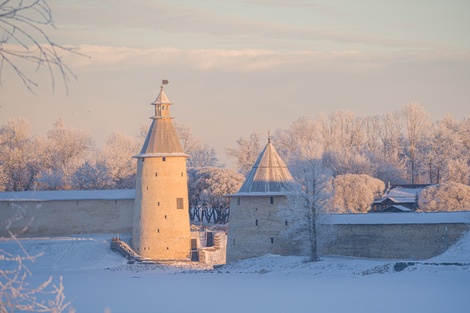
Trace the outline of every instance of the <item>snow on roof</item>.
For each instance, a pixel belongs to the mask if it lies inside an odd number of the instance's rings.
[[[0,192],[0,201],[43,201],[66,200],[120,200],[135,199],[135,190],[127,189],[121,189],[119,190],[71,190],[49,191],[33,191],[11,192]]]
[[[401,205],[392,205],[384,209],[385,211],[390,209],[391,208],[395,208],[401,211],[406,212],[410,212],[414,211],[412,210],[411,209]]]
[[[389,197],[389,199],[396,203],[414,203],[416,202],[416,198],[414,197],[402,197],[404,198],[398,197]]]
[[[349,224],[353,225],[366,224],[418,224],[457,223],[461,223],[470,224],[470,211],[464,211],[460,212],[436,212],[428,213],[421,212],[419,213],[413,212],[405,214],[399,212],[395,213],[375,213],[353,214],[335,214],[321,215],[320,219],[320,223],[325,224]]]
[[[282,193],[286,184],[292,182],[293,178],[284,162],[277,152],[272,144],[268,140],[268,142],[256,161],[242,186],[237,194],[238,195],[256,193]]]

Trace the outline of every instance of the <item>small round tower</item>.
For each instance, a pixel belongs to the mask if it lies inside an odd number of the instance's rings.
[[[268,143],[264,148],[253,166],[244,183],[236,194],[228,195],[231,197],[226,258],[228,262],[249,258],[262,256],[266,254],[293,255],[301,254],[300,248],[290,234],[290,228],[293,221],[282,214],[290,204],[288,199],[289,187],[293,182],[293,177],[268,138]]]
[[[163,85],[169,83],[164,80],[158,97],[151,105],[155,105],[155,114],[152,118],[152,122],[140,153],[134,157],[137,161],[136,190],[133,221],[132,240],[132,247],[140,256],[156,260],[177,260],[188,259],[190,254],[190,224],[188,210],[188,196],[186,162],[187,155],[183,150],[170,116],[170,109],[171,103],[164,92]]]

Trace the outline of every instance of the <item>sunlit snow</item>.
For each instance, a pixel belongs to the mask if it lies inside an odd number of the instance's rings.
[[[377,260],[331,257],[323,257],[320,262],[309,263],[302,257],[284,257],[272,255],[235,262],[215,269],[209,269],[195,264],[157,265],[127,264],[127,260],[109,249],[110,236],[102,235],[27,239],[21,240],[21,244],[29,254],[45,253],[34,263],[27,264],[34,275],[29,279],[33,285],[43,281],[51,275],[55,277],[55,283],[62,275],[66,295],[77,312],[193,312],[425,312],[468,312],[470,299],[470,232],[455,245],[442,255],[426,261],[400,260]],[[15,241],[0,241],[0,249],[19,254],[23,253]],[[13,265],[4,262],[0,265],[6,268]]]

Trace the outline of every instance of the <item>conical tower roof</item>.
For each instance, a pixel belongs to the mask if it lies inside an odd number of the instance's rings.
[[[169,110],[171,103],[165,93],[162,84],[160,92],[155,101],[150,105],[155,105],[155,116],[151,117],[153,120],[148,132],[146,139],[140,152],[140,153],[134,157],[143,157],[174,156],[189,156],[185,154],[172,121],[172,117],[170,117]]]
[[[286,187],[293,182],[293,178],[286,165],[269,140],[267,144],[259,156],[252,168],[244,183],[237,194],[269,193],[272,194],[286,193]]]

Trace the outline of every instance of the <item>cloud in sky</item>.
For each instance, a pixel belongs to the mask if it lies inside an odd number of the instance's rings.
[[[220,154],[240,136],[286,127],[298,117],[343,109],[353,110],[357,115],[379,114],[396,109],[409,102],[418,101],[437,119],[448,113],[456,117],[468,116],[470,112],[470,19],[465,15],[470,9],[470,2],[462,0],[440,2],[395,0],[377,2],[372,0],[353,1],[207,0],[138,1],[100,0],[50,1],[57,29],[49,33],[56,42],[73,47],[90,58],[64,53],[63,58],[80,80],[70,83],[70,96],[60,91],[52,95],[42,72],[35,77],[42,84],[36,96],[27,93],[19,80],[9,75],[3,76],[3,86],[0,92],[0,125],[9,117],[23,116],[30,117],[35,131],[43,134],[60,117],[73,126],[90,130],[100,143],[114,130],[135,134],[151,112],[147,104],[157,96],[160,78],[170,79],[167,95],[176,103],[173,112],[178,121],[191,124],[194,132],[209,144],[216,147]]]

